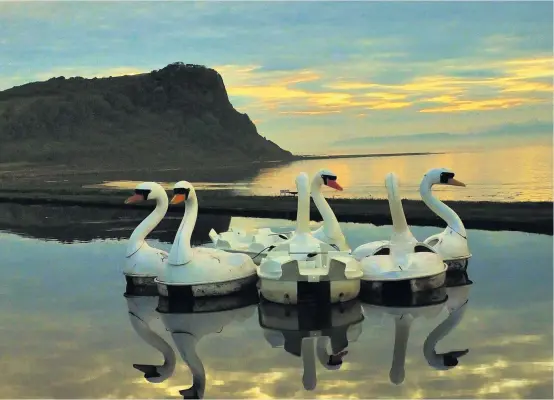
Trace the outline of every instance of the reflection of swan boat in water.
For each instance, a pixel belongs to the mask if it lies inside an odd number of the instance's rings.
[[[358,300],[354,300],[334,305],[301,305],[295,306],[283,305],[262,300],[258,307],[259,324],[263,328],[266,341],[273,347],[283,347],[286,352],[302,358],[304,372],[302,379],[303,385],[306,390],[314,390],[317,384],[317,360],[325,369],[334,370],[341,368],[344,356],[348,353],[346,349],[349,343],[357,340],[362,331],[363,312],[361,304]]]
[[[196,298],[192,301],[184,302],[173,301],[165,297],[159,297],[158,310],[164,325],[170,333],[183,360],[189,366],[192,376],[192,386],[188,389],[180,390],[179,393],[185,398],[193,398],[198,399],[203,398],[206,385],[206,379],[204,366],[196,350],[197,343],[205,336],[214,333],[220,333],[224,327],[235,321],[243,321],[249,318],[254,312],[254,305],[258,300],[257,295],[242,296],[238,295],[223,296],[208,298]]]
[[[133,364],[134,368],[144,373],[144,378],[151,383],[159,383],[164,381],[170,377],[174,372],[176,360],[173,348],[158,334],[151,328],[150,323],[157,315],[156,308],[158,304],[158,296],[140,296],[130,295],[126,293],[125,296],[127,302],[129,318],[132,326],[135,331],[146,343],[160,352],[163,356],[164,361],[162,365],[142,364]]]
[[[450,369],[458,365],[458,358],[468,353],[468,349],[460,351],[452,351],[444,353],[437,353],[436,350],[437,343],[458,326],[466,312],[469,299],[469,294],[470,288],[473,282],[469,279],[466,271],[458,271],[454,270],[447,275],[447,287],[446,289],[448,297],[446,304],[448,314],[447,318],[436,327],[432,331],[425,340],[423,349],[424,355],[429,365],[437,369]]]
[[[459,363],[458,359],[469,352],[469,350],[453,351],[442,353],[436,353],[436,345],[457,326],[463,317],[467,308],[469,292],[469,287],[472,283],[465,272],[452,271],[448,273],[447,283],[452,286],[439,288],[430,293],[426,303],[424,298],[419,297],[419,307],[416,302],[402,306],[389,306],[364,304],[364,308],[367,313],[378,313],[390,315],[394,318],[395,326],[395,337],[392,363],[389,376],[392,383],[399,385],[404,381],[405,373],[405,362],[407,345],[412,322],[417,318],[423,317],[430,319],[437,317],[445,307],[450,315],[429,333],[423,345],[423,352],[428,364],[434,368],[443,370],[453,368]]]

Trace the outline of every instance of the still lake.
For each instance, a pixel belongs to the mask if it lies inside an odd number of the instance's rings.
[[[324,188],[325,195],[340,198],[386,198],[384,179],[387,173],[394,172],[399,176],[401,197],[408,199],[420,199],[419,185],[423,176],[429,169],[443,167],[451,168],[456,174],[456,178],[467,184],[466,188],[436,185],[433,189],[442,200],[499,201],[553,201],[552,174],[552,146],[528,146],[519,148],[496,149],[485,148],[481,151],[451,152],[440,154],[353,158],[302,160],[282,166],[264,168],[253,178],[232,183],[216,182],[196,182],[193,175],[181,178],[192,182],[198,190],[227,190],[238,195],[278,195],[281,189],[294,190],[294,182],[298,172],[306,172],[311,175],[323,168],[329,169],[338,175],[338,180],[345,190],[338,192],[328,188]],[[138,182],[126,181],[108,182],[109,186],[132,189]],[[169,190],[173,183],[163,182]]]
[[[349,344],[340,370],[328,370],[317,361],[317,385],[313,391],[306,391],[302,385],[303,368],[302,359],[278,345],[280,332],[263,330],[259,322],[268,316],[254,304],[232,312],[204,315],[198,319],[185,315],[176,322],[208,332],[198,341],[196,350],[205,371],[204,398],[553,398],[552,236],[522,233],[469,230],[468,235],[473,256],[469,265],[470,287],[466,312],[462,320],[437,346],[437,352],[469,349],[454,369],[440,371],[431,366],[424,356],[423,347],[426,337],[449,315],[443,307],[436,308],[430,315],[413,319],[406,351],[403,381],[393,384],[390,377],[395,336],[394,318],[383,309],[363,304],[346,317],[359,322],[348,333]],[[0,351],[3,367],[0,376],[1,398],[181,398],[179,391],[191,387],[192,377],[160,315],[153,311],[152,329],[175,350],[176,366],[171,376],[161,383],[149,383],[133,364],[163,364],[161,353],[141,339],[131,324],[124,279],[121,273],[126,241],[131,231],[146,214],[144,210],[99,210],[75,207],[22,206],[2,204],[0,208],[0,274]],[[201,215],[196,240],[206,240],[209,224],[220,228],[269,226],[279,230],[290,229],[292,221]],[[389,226],[343,223],[344,232],[351,246],[388,237],[391,231]],[[180,218],[173,218],[155,233],[150,244],[168,250]],[[412,227],[413,233],[421,239],[439,231],[434,227]],[[290,323],[273,318],[273,324],[290,328]]]

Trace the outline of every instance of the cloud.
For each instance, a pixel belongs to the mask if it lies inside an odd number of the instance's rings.
[[[418,76],[405,83],[390,84],[337,79],[328,69],[315,67],[310,70],[286,71],[268,71],[258,66],[235,66],[231,65],[216,67],[222,74],[232,98],[246,98],[257,104],[256,108],[263,108],[283,114],[302,115],[322,115],[353,110],[358,114],[364,110],[390,110],[408,108],[424,113],[447,113],[505,109],[531,104],[551,102],[551,96],[543,96],[552,90],[551,71],[552,57],[541,57],[528,59],[511,59],[495,62],[480,68],[499,70],[495,77],[474,75],[466,77],[449,76],[449,66],[445,67],[430,75]],[[300,88],[299,84],[311,83],[312,89]],[[466,72],[476,72],[468,68]]]
[[[0,4],[0,50],[4,59],[0,75],[0,89],[55,76],[116,76],[129,73],[148,72],[178,60],[210,66],[221,71],[233,105],[259,123],[260,133],[292,151],[306,151],[306,146],[326,146],[326,140],[370,130],[379,134],[398,134],[409,130],[426,131],[432,126],[450,132],[453,126],[465,129],[470,124],[480,128],[499,118],[513,122],[545,117],[552,102],[552,36],[552,5],[548,3],[484,2],[417,3],[351,2],[284,2],[132,3],[128,2],[58,3],[45,2],[38,4],[12,2]],[[327,136],[316,144],[304,138],[315,133]]]
[[[402,135],[374,136],[367,136],[341,139],[332,143],[332,145],[342,147],[372,145],[384,144],[397,142],[401,142],[405,144],[414,143],[422,144],[428,141],[440,142],[444,144],[449,142],[456,143],[487,140],[503,137],[519,138],[523,140],[529,140],[533,137],[539,137],[550,138],[552,134],[552,130],[553,126],[551,121],[546,121],[532,120],[521,123],[511,123],[495,125],[478,131],[473,130],[461,133],[434,132],[426,133],[408,132]]]

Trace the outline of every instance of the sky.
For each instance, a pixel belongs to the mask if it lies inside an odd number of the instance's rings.
[[[296,154],[363,152],[367,149],[376,149],[382,152],[438,150],[473,145],[511,146],[539,142],[552,146],[553,22],[553,2],[456,2],[313,2],[232,2],[228,1],[180,2],[0,2],[0,89],[57,76],[103,77],[147,72],[177,61],[204,65],[216,69],[222,76],[232,103],[236,109],[249,115],[262,135]]]

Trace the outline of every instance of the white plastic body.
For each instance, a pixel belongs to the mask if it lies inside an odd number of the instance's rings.
[[[445,262],[467,259],[471,257],[467,239],[467,233],[464,225],[457,213],[433,195],[432,190],[433,185],[438,183],[437,178],[442,170],[447,170],[442,168],[438,168],[427,172],[424,176],[420,184],[420,196],[427,207],[443,220],[447,225],[446,229],[442,232],[431,236],[424,240],[424,242],[434,248],[443,258]]]
[[[448,227],[442,232],[431,236],[424,240],[424,243],[427,244],[440,254],[445,262],[456,261],[468,259],[471,257],[467,239],[463,238],[449,227]]]
[[[261,263],[258,269],[258,275],[260,279],[260,291],[267,300],[284,304],[297,304],[298,300],[297,291],[297,282],[302,281],[308,282],[331,281],[331,303],[351,300],[359,294],[362,272],[360,263],[352,257],[348,251],[337,251],[334,247],[315,238],[309,230],[309,190],[307,184],[307,174],[302,173],[295,179],[298,192],[298,207],[296,229],[291,238],[280,244],[268,254]]]
[[[360,260],[363,271],[362,281],[398,281],[432,277],[443,273],[447,270],[447,266],[440,255],[428,245],[417,241],[408,227],[398,189],[398,179],[394,173],[389,173],[385,179],[385,185],[387,189],[388,200],[393,224],[393,233],[389,241],[378,241],[365,244],[355,249],[352,253],[356,260]],[[388,255],[374,255],[380,250],[387,246],[390,250]],[[415,247],[426,247],[430,252],[415,252]]]
[[[144,241],[142,245],[134,254],[125,258],[125,262],[123,272],[125,275],[133,277],[141,277],[154,278],[158,276],[167,262],[168,254],[167,252],[150,246]]]
[[[257,269],[251,258],[244,254],[235,254],[212,248],[191,247],[190,242],[191,236],[195,226],[198,212],[198,204],[193,186],[187,183],[191,188],[185,204],[185,214],[178,230],[167,261],[156,280],[159,289],[165,286],[195,286],[194,295],[203,296],[219,296],[234,293],[241,289],[245,280],[256,279]]]
[[[162,250],[151,247],[146,243],[145,239],[160,222],[164,217],[168,208],[168,198],[166,193],[162,186],[154,182],[145,182],[137,186],[151,189],[151,194],[148,196],[156,201],[156,207],[135,229],[132,233],[128,241],[125,260],[123,269],[123,273],[128,276],[133,277],[155,278],[160,272],[168,257],[168,253]]]
[[[219,233],[212,229],[209,235],[211,240],[215,247],[223,250],[237,252],[243,252],[252,257],[262,257],[267,254],[269,246],[282,243],[288,239],[284,239],[270,229],[264,227],[248,232],[244,230],[232,228],[225,232]],[[310,194],[315,204],[323,219],[323,225],[311,233],[314,237],[320,241],[334,246],[341,251],[350,251],[350,248],[342,231],[336,217],[325,198],[321,192],[321,178],[317,173],[312,180],[310,190]],[[290,239],[290,232],[286,234]]]

